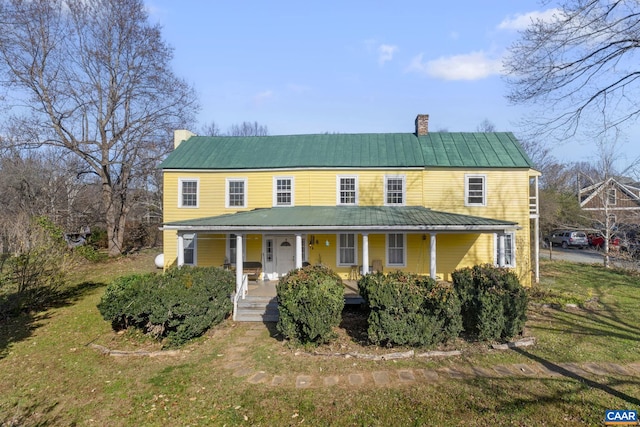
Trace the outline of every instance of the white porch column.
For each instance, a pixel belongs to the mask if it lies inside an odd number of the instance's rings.
[[[505,265],[505,234],[503,233],[498,233],[498,266],[500,267],[504,267]]]
[[[302,238],[301,234],[295,234],[295,268],[297,269],[302,268]]]
[[[236,286],[237,292],[241,288],[243,280],[243,236],[240,234],[236,234]]]
[[[178,267],[180,267],[184,265],[184,237],[182,233],[178,232],[178,244],[177,263]]]
[[[363,255],[362,263],[362,275],[365,275],[369,273],[369,253],[368,234],[363,233],[362,236],[362,243],[363,247],[362,251]]]
[[[435,280],[436,278],[436,233],[431,233],[430,236],[430,277]]]

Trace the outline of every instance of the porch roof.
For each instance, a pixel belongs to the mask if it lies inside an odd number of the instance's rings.
[[[349,231],[380,231],[477,232],[503,232],[520,228],[517,223],[481,217],[432,210],[421,206],[298,206],[294,207],[283,207],[263,208],[211,217],[185,220],[165,223],[163,229],[168,230],[191,231],[250,232],[284,232],[299,231],[303,232],[314,231],[340,232]]]

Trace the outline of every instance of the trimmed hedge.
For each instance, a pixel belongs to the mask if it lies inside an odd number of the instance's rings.
[[[369,306],[370,312],[368,320],[368,338],[374,344],[425,346],[446,342],[457,337],[462,329],[459,298],[450,284],[436,281],[428,277],[398,271],[385,275],[379,273],[366,275],[358,281],[359,292]]]
[[[105,320],[110,321],[115,330],[123,329],[131,326],[139,328],[158,339],[166,339],[168,344],[174,346],[180,345],[193,338],[201,335],[209,328],[221,322],[231,313],[233,307],[230,296],[235,287],[235,280],[231,272],[215,267],[183,267],[169,270],[163,274],[130,275],[114,280],[107,288],[97,307]]]
[[[344,292],[342,279],[333,271],[323,266],[312,265],[291,272],[282,278],[276,286],[279,308],[279,318],[276,329],[287,339],[304,344],[311,343],[319,344],[329,341],[333,336],[333,327],[340,325],[342,311],[344,307]]]
[[[464,330],[471,335],[481,340],[492,340],[509,339],[523,332],[526,320],[526,311],[528,299],[527,294],[517,277],[512,271],[487,265],[479,265],[474,267],[457,270],[452,273],[453,285],[461,300]]]

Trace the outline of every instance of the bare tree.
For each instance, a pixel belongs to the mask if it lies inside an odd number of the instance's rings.
[[[493,123],[488,119],[484,119],[478,126],[476,130],[478,132],[496,132],[496,128],[494,123]]]
[[[211,121],[210,123],[205,123],[202,127],[200,133],[201,134],[207,136],[222,136],[223,134],[215,121]]]
[[[160,26],[149,24],[143,1],[139,0],[1,0],[0,5],[0,71],[3,85],[8,89],[6,100],[14,109],[14,114],[7,122],[17,139],[13,145],[35,148],[47,145],[66,150],[81,160],[86,172],[96,175],[100,179],[102,210],[105,216],[110,256],[118,255],[122,251],[126,220],[133,202],[130,198],[130,188],[171,148],[171,132],[192,122],[198,107],[193,89],[170,71],[172,51],[161,38]]]
[[[536,118],[527,121],[537,133],[555,134],[562,138],[575,135],[583,120],[592,121],[598,117],[600,131],[604,132],[627,121],[635,121],[640,114],[639,79],[640,75],[636,55],[640,46],[640,2],[621,0],[564,0],[551,20],[535,20],[521,35],[520,39],[511,47],[509,55],[504,64],[508,74],[506,80],[510,87],[509,100],[515,103],[537,103],[542,107],[539,115],[530,115]]]
[[[227,134],[229,136],[265,136],[269,135],[267,126],[263,125],[259,125],[258,122],[252,122],[254,123],[244,121],[239,125],[236,124],[231,126]]]

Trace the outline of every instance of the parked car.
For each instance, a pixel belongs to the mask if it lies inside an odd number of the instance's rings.
[[[600,249],[604,247],[605,238],[602,233],[589,233],[587,236],[589,244],[592,248]],[[620,245],[620,238],[616,236],[611,236],[609,243],[610,248],[618,248]]]
[[[554,230],[550,235],[545,238],[545,243],[552,245],[559,245],[564,248],[573,247],[577,247],[581,249],[588,247],[589,243],[586,233],[582,231],[570,230]]]

